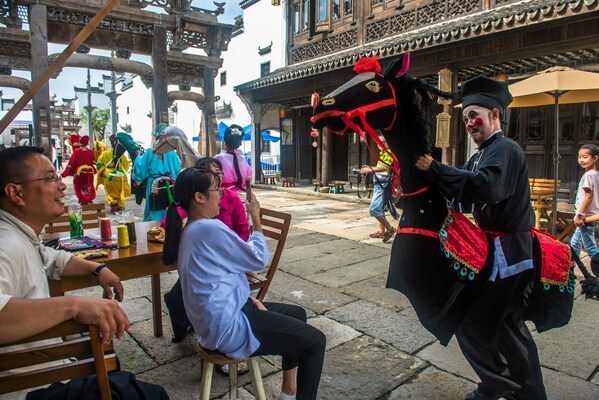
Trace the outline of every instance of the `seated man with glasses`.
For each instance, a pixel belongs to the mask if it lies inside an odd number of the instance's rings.
[[[0,151],[0,247],[0,336],[0,343],[10,343],[40,333],[65,321],[72,319],[83,324],[92,324],[99,327],[104,342],[109,343],[115,335],[119,340],[130,327],[130,323],[125,313],[113,299],[122,301],[124,292],[120,279],[102,263],[97,263],[76,257],[65,251],[57,250],[41,245],[39,236],[45,224],[63,213],[66,186],[54,169],[52,163],[43,153],[43,148],[20,146]],[[103,295],[104,299],[75,296],[50,297],[47,279],[59,279],[63,276],[81,276],[94,275],[104,290]]]

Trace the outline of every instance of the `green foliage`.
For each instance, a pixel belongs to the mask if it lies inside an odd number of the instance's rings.
[[[95,139],[98,140],[105,141],[105,137],[104,139],[107,124],[110,120],[110,109],[107,108],[105,109],[94,108],[92,112],[92,126],[94,131]],[[88,113],[84,110],[81,114],[81,124],[87,127],[88,121]]]

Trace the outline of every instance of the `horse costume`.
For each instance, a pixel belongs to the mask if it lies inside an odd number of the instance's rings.
[[[314,129],[327,128],[339,135],[351,130],[361,135],[368,144],[368,135],[379,144],[375,129],[382,131],[390,149],[397,157],[391,166],[396,174],[396,192],[402,195],[403,211],[391,256],[387,286],[400,291],[408,297],[421,322],[445,346],[457,330],[471,304],[477,301],[477,284],[489,275],[481,273],[486,262],[488,245],[487,234],[454,210],[452,202],[445,198],[438,188],[427,179],[426,172],[416,169],[414,165],[416,157],[432,152],[427,136],[427,124],[421,106],[430,103],[430,93],[449,98],[451,94],[441,92],[422,80],[406,75],[409,64],[409,54],[405,54],[382,74],[376,58],[362,59],[355,68],[358,75],[322,99],[317,94],[313,95],[314,114],[312,120]],[[539,332],[561,326],[568,322],[571,314],[575,281],[572,254],[569,248],[545,233],[536,231],[531,233],[534,237],[534,285],[525,317],[534,322]],[[584,269],[583,292],[590,297],[597,296],[596,281]]]
[[[200,157],[197,151],[189,142],[184,132],[176,126],[168,126],[157,136],[151,151],[162,159],[165,153],[175,151],[181,162],[181,168],[186,169],[194,166],[196,162]]]
[[[169,151],[175,149],[167,144],[161,147],[165,152],[157,155],[154,151],[156,147],[147,149],[142,156],[137,158],[134,164],[131,177],[136,187],[136,200],[137,204],[141,204],[142,200],[146,198],[146,203],[144,207],[144,221],[161,221],[166,214],[166,209],[172,200],[171,191],[171,184],[177,177],[181,169],[181,161],[175,152]],[[162,142],[160,138],[172,137],[167,133],[173,130],[167,124],[162,123],[157,125],[154,131],[154,135],[156,139],[155,147],[157,143],[167,143],[166,141]]]

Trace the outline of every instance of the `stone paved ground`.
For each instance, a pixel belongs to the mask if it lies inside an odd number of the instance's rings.
[[[273,191],[258,187],[255,191],[263,207],[289,212],[293,216],[291,229],[276,278],[266,300],[296,303],[308,309],[309,321],[327,335],[327,351],[318,399],[374,399],[461,399],[476,386],[477,378],[461,354],[454,339],[447,347],[441,346],[419,323],[411,306],[404,296],[393,290],[384,288],[391,245],[368,237],[376,228],[374,220],[368,216],[367,203],[359,200],[355,194],[315,196],[310,188],[292,188]],[[148,277],[125,282],[126,299],[122,304],[132,322],[131,332],[115,346],[123,368],[136,373],[139,378],[163,385],[173,399],[198,399],[201,374],[199,358],[194,354],[194,340],[190,334],[181,344],[170,344],[171,330],[165,306],[164,337],[156,338],[152,334],[150,282]],[[538,344],[549,399],[599,399],[599,303],[577,296],[571,323],[566,327],[541,334],[533,333]],[[268,399],[276,399],[281,381],[280,359],[275,356],[260,359]],[[215,374],[212,393],[214,398],[221,398],[227,392],[227,380]],[[240,377],[243,387],[240,397],[244,399],[253,399],[249,375]],[[163,292],[169,289],[177,277],[176,273],[166,273],[161,276]],[[129,207],[140,217],[143,211],[129,199]],[[81,292],[100,296],[100,290],[90,289]],[[98,202],[104,198],[100,189]]]

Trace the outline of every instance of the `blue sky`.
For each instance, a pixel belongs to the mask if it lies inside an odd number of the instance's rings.
[[[87,71],[79,68],[64,68],[57,79],[50,79],[50,93],[58,96],[59,103],[61,98],[70,98],[74,97],[73,86],[82,87],[86,87]],[[225,6],[225,13],[217,17],[219,22],[233,25],[235,16],[243,14],[238,0],[227,0]],[[17,89],[3,88],[2,90],[4,98],[13,98],[17,100],[22,96],[23,92]],[[91,70],[91,81],[94,86],[101,81],[102,74],[108,75],[110,71],[105,71]],[[192,4],[196,7],[208,9],[216,9],[212,1],[201,0],[203,1],[194,0]],[[59,53],[63,50],[65,46],[49,45],[49,54]],[[30,79],[30,73],[21,71],[13,71],[13,75]],[[107,52],[93,51],[93,54],[110,54]]]

